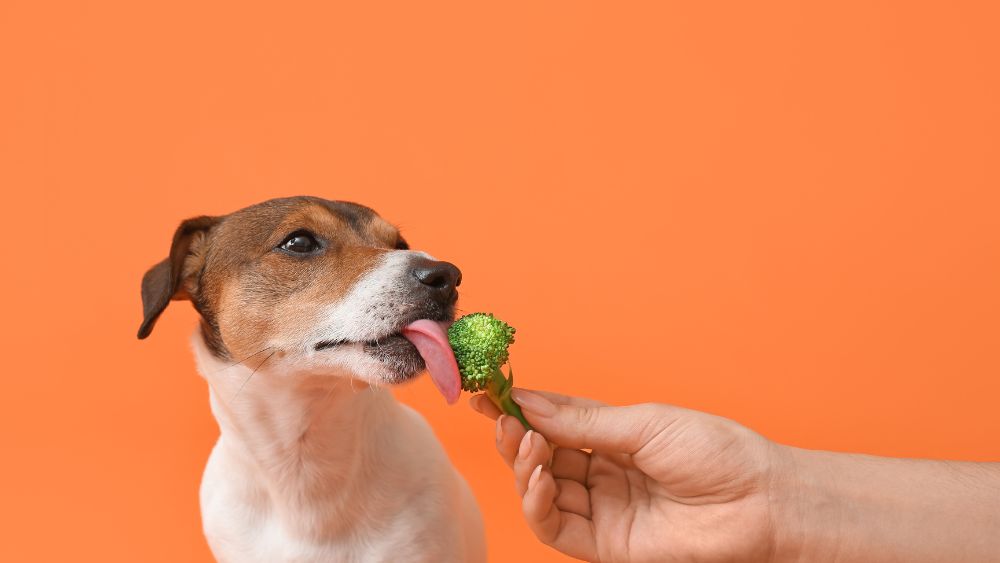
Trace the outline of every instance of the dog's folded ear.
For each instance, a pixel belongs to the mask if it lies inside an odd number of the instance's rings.
[[[156,321],[172,299],[180,299],[189,298],[183,285],[185,273],[185,262],[192,251],[192,244],[196,241],[203,241],[205,234],[220,221],[218,217],[201,216],[183,221],[175,232],[168,257],[151,268],[143,276],[141,290],[143,309],[143,320],[138,331],[138,339],[144,339],[150,334]]]

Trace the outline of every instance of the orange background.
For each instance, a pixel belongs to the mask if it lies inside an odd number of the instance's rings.
[[[0,6],[0,184],[3,190],[3,348],[0,416],[3,444],[0,559],[7,561],[209,561],[196,503],[199,477],[217,431],[187,346],[196,316],[186,302],[171,306],[148,341],[134,340],[140,318],[139,279],[146,268],[166,255],[172,229],[186,216],[223,213],[273,196],[305,194],[360,201],[402,226],[411,243],[463,267],[462,309],[495,311],[521,331],[512,353],[520,383],[614,402],[665,401],[729,416],[779,441],[812,448],[979,460],[1000,460],[1000,109],[997,2],[685,3],[443,3],[51,2],[6,0]],[[424,413],[480,499],[494,561],[561,560],[534,540],[521,520],[510,476],[493,451],[493,426],[464,406],[448,408],[425,377],[397,393]]]

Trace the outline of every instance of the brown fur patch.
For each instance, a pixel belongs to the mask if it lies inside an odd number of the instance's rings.
[[[199,231],[191,237],[183,263],[182,283],[174,297],[190,299],[203,318],[202,329],[205,340],[215,355],[228,359],[242,359],[260,352],[271,335],[300,333],[311,320],[317,304],[334,303],[349,291],[361,276],[372,268],[384,253],[396,247],[401,239],[398,230],[367,207],[347,202],[330,201],[312,197],[296,197],[270,200],[235,212],[219,219],[210,230]],[[277,250],[288,235],[297,231],[309,231],[322,244],[322,251],[308,257]]]

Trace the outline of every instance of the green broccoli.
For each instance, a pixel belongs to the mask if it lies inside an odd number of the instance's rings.
[[[454,322],[448,330],[448,338],[459,368],[462,389],[472,392],[485,391],[486,396],[504,413],[514,416],[530,431],[531,427],[524,417],[519,407],[512,399],[510,395],[513,384],[513,372],[508,365],[508,376],[504,375],[500,368],[509,360],[508,346],[514,342],[515,329],[511,326],[489,313],[473,313],[464,316]]]

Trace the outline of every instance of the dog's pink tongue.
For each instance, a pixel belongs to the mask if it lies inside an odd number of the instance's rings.
[[[415,346],[422,357],[433,382],[449,404],[456,402],[459,397],[461,389],[459,370],[454,354],[450,346],[446,330],[449,323],[438,322],[424,319],[413,322],[402,329],[401,334]]]

